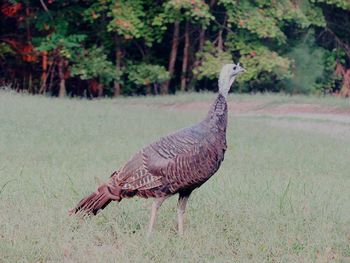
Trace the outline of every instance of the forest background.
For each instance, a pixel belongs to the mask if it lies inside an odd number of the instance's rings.
[[[166,1],[142,0],[56,0],[24,1],[6,0],[1,3],[0,30],[0,87],[50,96],[76,96],[89,97],[129,95],[171,94],[181,91],[217,90],[217,75],[222,65],[237,60],[248,70],[237,81],[234,92],[282,92],[292,94],[329,94],[346,97],[350,95],[350,0],[344,0],[208,0],[170,0]]]

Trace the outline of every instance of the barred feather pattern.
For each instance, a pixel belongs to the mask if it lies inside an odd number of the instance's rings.
[[[117,171],[113,173],[105,186],[100,189],[108,193],[109,199],[104,199],[102,195],[97,190],[92,197],[87,197],[89,203],[84,203],[84,198],[73,211],[85,210],[85,206],[95,213],[96,209],[94,202],[98,204],[97,209],[102,209],[106,205],[101,203],[101,199],[106,203],[112,201],[119,201],[123,198],[132,197],[136,195],[144,198],[155,197],[162,197],[175,194],[179,192],[190,192],[200,186],[212,176],[219,168],[224,156],[227,147],[226,142],[227,110],[227,104],[223,95],[219,94],[208,113],[207,117],[201,122],[197,124],[170,134],[145,147],[138,152],[122,167]],[[100,199],[96,202],[95,197]]]
[[[219,94],[204,121],[166,136],[144,148],[130,159],[122,169],[115,175],[111,177],[111,185],[118,185],[122,187],[122,197],[127,197],[131,195],[138,195],[142,197],[158,197],[176,193],[180,191],[191,190],[198,187],[212,176],[218,169],[223,160],[226,149],[227,104],[225,98]]]

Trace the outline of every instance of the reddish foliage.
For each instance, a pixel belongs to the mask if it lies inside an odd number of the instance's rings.
[[[103,87],[102,84],[100,84],[97,80],[93,79],[92,80],[88,80],[88,85],[91,93],[93,97],[97,97],[101,96],[103,91]]]
[[[20,43],[20,42],[13,39],[6,39],[5,43],[6,42],[11,45],[12,49],[19,53],[22,57],[23,60],[27,62],[35,62],[38,60],[38,56],[37,52],[34,51],[34,48],[32,44],[26,44]]]
[[[1,11],[5,16],[12,17],[16,16],[18,12],[22,9],[23,5],[20,3],[10,4],[12,3],[6,3],[1,6]]]
[[[129,22],[121,19],[116,19],[115,23],[119,26],[126,28],[124,29],[129,29],[131,26]]]
[[[34,53],[34,48],[32,44],[28,44],[24,46],[23,45],[21,52],[22,50],[22,58],[24,61],[31,62],[35,62],[39,59],[38,58],[35,52]]]
[[[345,97],[349,97],[350,95],[350,69],[346,69],[344,66],[339,63],[337,63],[335,71],[335,75],[341,77],[342,77],[343,80],[341,89],[339,93],[339,95]]]
[[[339,63],[336,64],[335,74],[336,76],[343,77],[343,76],[345,73],[345,67]]]
[[[15,40],[11,39],[4,39],[4,42],[8,43],[14,50],[18,51],[19,49],[19,47],[17,47],[21,44]]]
[[[42,67],[44,72],[46,72],[48,65],[48,53],[47,51],[43,51],[42,53],[41,51],[42,59]]]
[[[66,70],[64,74],[64,79],[67,79],[71,77],[71,71],[70,70]]]
[[[343,78],[343,82],[342,87],[340,91],[340,95],[344,97],[349,97],[350,95],[350,69],[347,69],[344,73]]]

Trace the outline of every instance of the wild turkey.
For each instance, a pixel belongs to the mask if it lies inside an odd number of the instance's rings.
[[[95,192],[80,201],[74,209],[70,210],[70,214],[79,213],[96,214],[99,210],[104,208],[112,201],[120,201],[124,198],[136,196],[147,198],[151,197],[155,198],[152,207],[148,235],[152,232],[155,223],[157,211],[166,198],[175,194],[179,193],[178,208],[178,233],[183,236],[183,217],[187,201],[192,191],[200,186],[205,182],[218,170],[223,159],[226,148],[227,105],[226,100],[229,90],[237,75],[245,70],[238,64],[226,64],[220,72],[219,81],[219,93],[205,119],[199,123],[172,133],[145,147],[138,152],[123,166],[112,174],[107,182],[99,187]]]

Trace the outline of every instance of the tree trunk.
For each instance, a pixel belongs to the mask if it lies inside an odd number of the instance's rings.
[[[169,92],[169,87],[171,79],[173,76],[175,69],[175,65],[178,47],[179,41],[180,22],[179,21],[175,21],[174,26],[174,30],[173,34],[172,43],[171,54],[170,54],[168,70],[169,72],[170,78],[168,81],[164,82],[162,89],[162,94],[168,94]]]
[[[218,34],[218,49],[223,50],[223,38],[224,26],[226,25],[227,17],[225,14],[224,23],[223,21],[223,26],[220,30]]]
[[[218,48],[219,50],[223,50],[223,39],[222,37],[223,29],[221,29],[218,34]]]
[[[156,95],[158,95],[158,83],[153,83],[153,88],[155,96]]]
[[[31,21],[30,19],[26,19],[25,21],[26,25],[26,32],[27,42],[29,43],[31,40],[30,20]],[[30,16],[30,12],[29,1],[26,1],[26,9],[25,7],[26,18],[29,18]]]
[[[146,96],[150,96],[151,94],[151,84],[147,84],[146,87]]]
[[[198,51],[200,52],[204,51],[203,50],[205,39],[205,31],[204,27],[201,27],[199,35],[199,46]]]
[[[54,80],[55,70],[56,64],[55,60],[54,60],[50,62],[51,65],[50,66],[48,75],[50,76],[49,84],[48,85],[48,89],[46,89],[50,92],[52,92],[52,87]]]
[[[116,74],[120,74],[119,73],[121,69],[121,52],[119,40],[118,36],[116,35],[115,39],[116,51],[115,56],[116,54],[116,66],[115,71],[116,69]],[[121,88],[121,86],[117,79],[114,83],[114,97],[120,96]]]
[[[59,87],[59,97],[61,98],[66,96],[65,78],[64,71],[64,66],[65,62],[63,58],[61,57],[59,58],[58,67],[58,73],[60,82]]]
[[[203,25],[200,29],[199,34],[199,42],[198,49],[197,53],[199,53],[203,51],[205,40],[205,35],[206,31]],[[195,59],[195,61],[192,66],[192,69],[200,66],[202,61],[201,60],[200,58],[196,56]],[[192,79],[191,77],[190,82],[193,82],[196,77],[192,75]]]
[[[115,81],[114,84],[114,97],[116,97],[120,95],[121,86],[119,82]]]
[[[47,74],[47,68],[48,62],[47,51],[43,51],[45,52],[42,52],[43,57],[42,58],[42,70],[41,85],[39,90],[39,94],[44,94],[46,92]]]
[[[205,39],[205,33],[206,31],[204,27],[203,26],[200,28],[199,35],[199,42],[197,54],[199,52],[202,52],[204,47]],[[200,59],[196,58],[196,60],[193,66],[194,68],[200,65],[201,62]]]
[[[190,40],[189,33],[189,23],[190,22],[186,21],[185,32],[185,39],[183,55],[182,71],[181,78],[181,91],[185,91],[186,90],[187,82],[187,74],[189,55]]]
[[[35,93],[34,88],[33,90],[32,79],[32,73],[29,73],[28,82],[28,92],[34,95]]]
[[[26,70],[23,75],[22,88],[22,93],[26,88],[26,76],[27,78]]]

